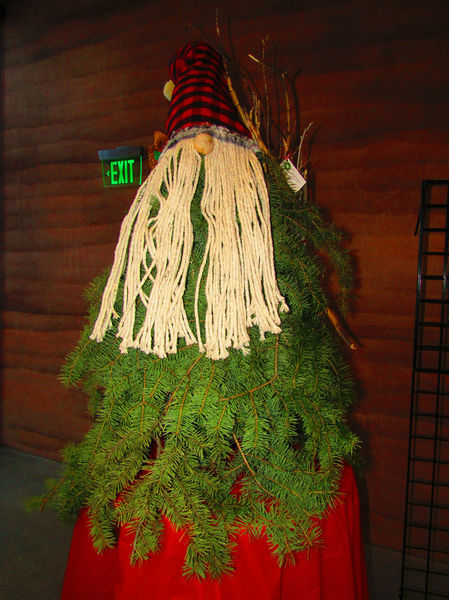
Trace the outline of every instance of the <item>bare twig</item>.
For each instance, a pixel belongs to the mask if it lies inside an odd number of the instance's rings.
[[[269,94],[268,89],[268,85],[266,73],[265,56],[265,45],[269,38],[268,34],[265,38],[262,38],[262,71],[264,87],[265,96],[266,128],[266,137],[268,144],[271,137],[270,109]]]
[[[241,117],[244,124],[247,128],[255,140],[259,145],[262,150],[268,154],[270,154],[267,147],[261,138],[260,133],[256,128],[254,124],[249,117],[247,113],[243,108],[240,103],[233,87],[231,79],[229,74],[226,69],[226,79],[231,98]]]
[[[298,147],[296,151],[294,152],[297,152],[297,169],[299,170],[303,167],[303,162],[301,160],[302,149],[305,138],[307,134],[313,125],[313,122],[310,122],[306,127],[303,132],[300,138],[300,142]]]
[[[282,72],[281,76],[282,86],[284,94],[284,98],[286,110],[287,125],[286,130],[286,134],[283,138],[284,150],[284,156],[288,155],[292,135],[291,128],[291,111],[289,93],[287,84],[286,79],[286,74]]]
[[[330,321],[336,332],[342,339],[348,347],[352,350],[358,350],[358,345],[354,339],[350,335],[347,331],[345,331],[337,315],[329,308],[327,308],[327,315]]]

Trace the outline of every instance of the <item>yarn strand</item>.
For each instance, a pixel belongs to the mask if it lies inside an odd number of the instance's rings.
[[[248,328],[257,325],[262,339],[267,331],[276,334],[281,331],[279,312],[289,310],[278,288],[275,274],[268,195],[261,166],[254,152],[246,147],[218,139],[214,143],[214,150],[204,158],[205,182],[200,206],[208,227],[208,238],[195,286],[193,313],[194,323],[190,324],[183,301],[194,238],[190,214],[192,201],[198,186],[203,159],[194,148],[193,139],[184,139],[164,152],[159,163],[139,190],[135,200],[123,222],[112,268],[104,293],[101,308],[90,338],[101,342],[114,317],[119,319],[116,335],[121,339],[120,350],[124,354],[130,346],[163,358],[176,352],[179,338],[184,338],[186,345],[197,343],[200,351],[215,360],[227,357],[231,347],[247,352],[250,339]],[[205,276],[204,290],[207,306],[205,315],[199,315],[199,298]],[[120,277],[124,277],[122,308],[116,307]],[[136,332],[136,311],[142,304],[146,315]],[[203,333],[200,323],[204,320]]]
[[[266,332],[277,333],[281,331],[278,310],[284,312],[289,310],[278,288],[275,272],[270,220],[269,199],[261,166],[254,152],[244,147],[215,140],[214,151],[205,157],[205,183],[201,205],[202,212],[208,224],[208,241],[196,288],[195,304],[196,330],[199,339],[198,302],[201,277],[207,260],[209,264],[205,288],[207,302],[204,351],[209,358],[218,359],[227,357],[229,346],[246,352],[249,341],[248,327],[258,325],[262,340]]]

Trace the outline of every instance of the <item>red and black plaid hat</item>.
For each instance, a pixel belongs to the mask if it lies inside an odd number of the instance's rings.
[[[170,63],[170,73],[175,86],[173,92],[166,124],[166,131],[169,136],[178,130],[201,125],[219,125],[244,135],[251,136],[245,126],[240,122],[238,114],[230,96],[226,82],[222,57],[212,46],[201,42],[194,42],[186,45],[177,51]]]

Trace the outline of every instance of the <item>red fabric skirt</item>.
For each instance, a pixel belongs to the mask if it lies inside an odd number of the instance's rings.
[[[299,553],[294,564],[280,568],[271,555],[265,538],[254,540],[244,534],[240,535],[234,557],[235,570],[218,581],[210,579],[184,578],[182,572],[187,542],[182,532],[176,531],[167,519],[161,550],[139,565],[131,566],[129,562],[132,540],[125,527],[121,529],[117,546],[99,555],[93,548],[88,528],[87,511],[82,511],[75,526],[66,571],[61,600],[247,600],[253,598],[260,600],[368,600],[366,573],[360,527],[358,494],[352,467],[345,466],[340,487],[340,500],[329,516],[320,522],[323,533],[323,547]]]

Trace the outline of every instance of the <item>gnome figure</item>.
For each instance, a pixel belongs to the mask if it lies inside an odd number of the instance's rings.
[[[66,473],[51,491],[51,499],[64,517],[73,518],[87,506],[94,545],[100,550],[115,544],[117,527],[125,524],[134,537],[131,561],[143,560],[159,549],[166,519],[186,532],[189,542],[185,564],[186,574],[218,576],[232,567],[234,538],[241,529],[266,537],[279,564],[321,539],[316,520],[335,500],[343,465],[358,443],[346,424],[344,415],[353,397],[353,386],[335,334],[326,317],[328,299],[323,285],[325,268],[320,256],[326,251],[343,276],[349,263],[334,227],[325,224],[315,206],[290,188],[278,163],[261,150],[239,119],[228,90],[222,58],[210,45],[197,42],[180,48],[170,63],[171,81],[164,90],[171,99],[166,127],[169,138],[157,164],[139,190],[123,222],[111,271],[89,286],[90,321],[62,371],[66,385],[84,384],[95,422],[83,441],[65,449]]]
[[[170,70],[174,87],[166,126],[169,142],[156,167],[140,190],[123,224],[112,270],[92,338],[100,342],[117,314],[114,308],[121,275],[125,275],[123,304],[117,329],[122,353],[131,347],[162,357],[177,351],[180,338],[187,344],[197,344],[200,351],[213,360],[227,358],[229,347],[247,351],[249,340],[248,328],[256,324],[263,339],[266,332],[280,333],[279,311],[289,310],[276,284],[271,233],[269,200],[262,168],[256,156],[258,149],[250,139],[248,131],[239,121],[227,89],[222,58],[212,47],[202,43],[192,43],[181,49],[171,61]],[[191,216],[192,202],[198,187],[202,168],[204,172],[201,212],[208,225],[208,240],[196,280],[192,322],[187,317],[184,296],[194,237]],[[141,302],[147,311],[142,325],[135,331],[136,307]],[[202,286],[207,300],[206,314],[200,314],[199,297]]]

